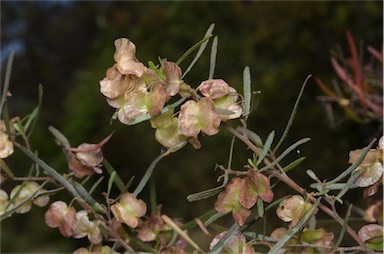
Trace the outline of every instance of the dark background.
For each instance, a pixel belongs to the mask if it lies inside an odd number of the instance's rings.
[[[259,107],[249,118],[249,128],[257,133],[264,140],[272,130],[276,130],[276,142],[283,131],[300,88],[307,75],[312,74],[328,84],[335,76],[329,61],[331,51],[339,46],[348,55],[345,31],[350,30],[363,52],[367,45],[382,49],[382,1],[324,2],[121,2],[33,1],[1,1],[1,79],[3,83],[6,60],[12,48],[16,53],[12,73],[9,105],[11,116],[27,116],[37,104],[37,88],[40,83],[44,86],[44,100],[40,118],[32,139],[32,146],[47,163],[63,174],[67,170],[64,157],[46,128],[51,124],[62,131],[74,147],[84,142],[97,143],[115,129],[115,134],[102,151],[125,181],[136,174],[135,186],[153,159],[159,155],[161,148],[154,138],[154,131],[147,122],[136,126],[125,126],[117,121],[109,124],[113,112],[99,91],[99,82],[105,75],[105,70],[113,64],[114,39],[126,36],[136,44],[138,59],[145,64],[150,60],[156,62],[159,56],[175,62],[188,48],[201,39],[211,23],[216,23],[214,34],[219,36],[219,42],[215,78],[222,78],[242,92],[242,73],[245,66],[250,66],[253,89],[262,91]],[[303,186],[309,188],[310,178],[304,173],[309,167],[322,179],[330,179],[346,168],[349,150],[364,147],[376,135],[381,123],[373,122],[363,126],[347,120],[331,129],[321,104],[315,98],[322,93],[311,78],[305,92],[290,134],[280,151],[303,137],[310,137],[312,141],[300,148],[300,155],[308,158],[290,175]],[[161,161],[155,171],[159,203],[164,203],[163,212],[189,220],[211,209],[215,198],[189,204],[186,195],[218,185],[216,179],[220,173],[213,170],[216,164],[227,164],[231,136],[224,130],[214,137],[201,137],[202,149],[195,150],[189,146]],[[62,239],[57,230],[48,228],[43,221],[44,208],[33,207],[27,215],[15,215],[1,224],[1,252],[70,252],[83,244],[81,240]],[[184,80],[194,88],[209,76],[209,49]],[[7,161],[16,175],[24,176],[32,165],[18,151]],[[235,146],[234,169],[241,169],[251,155],[239,141]],[[366,208],[367,201],[361,199],[361,192],[357,191],[345,198]],[[298,154],[291,154],[283,165],[297,158]],[[181,66],[184,71],[193,57],[189,57]],[[105,190],[108,177],[106,173],[106,178],[98,193]],[[13,184],[7,183],[3,188],[10,189]],[[144,191],[141,198],[148,199]]]

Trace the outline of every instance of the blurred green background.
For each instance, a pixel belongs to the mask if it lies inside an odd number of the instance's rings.
[[[339,46],[347,54],[346,30],[350,30],[363,51],[368,44],[381,50],[383,35],[383,1],[323,2],[182,2],[150,2],[100,1],[88,2],[66,1],[1,1],[1,76],[3,82],[6,60],[12,48],[16,51],[11,80],[9,107],[11,116],[26,116],[37,104],[37,86],[41,83],[45,89],[43,107],[32,141],[32,146],[47,163],[62,173],[66,172],[66,163],[60,148],[56,146],[47,128],[50,124],[62,131],[74,147],[84,142],[97,143],[115,129],[114,137],[103,147],[104,154],[125,181],[135,174],[134,187],[151,162],[161,151],[161,147],[154,139],[154,131],[147,122],[136,126],[125,126],[117,121],[109,123],[113,112],[99,91],[99,80],[103,79],[106,69],[113,65],[114,39],[126,36],[136,44],[138,59],[144,63],[162,57],[174,62],[191,46],[201,39],[211,23],[217,24],[213,33],[219,37],[219,42],[215,78],[222,78],[242,92],[242,73],[245,66],[250,66],[253,89],[262,91],[259,106],[249,119],[249,128],[259,134],[263,141],[273,129],[278,138],[283,131],[300,88],[307,75],[312,74],[329,84],[334,75],[329,59],[331,51]],[[373,136],[378,136],[381,123],[374,122],[363,126],[346,120],[331,129],[321,104],[315,98],[322,93],[311,78],[305,92],[289,136],[280,151],[302,137],[310,137],[312,142],[300,147],[300,155],[308,157],[291,175],[303,186],[309,187],[310,180],[304,171],[310,167],[321,179],[330,179],[347,167],[349,151],[366,145]],[[171,216],[181,217],[188,221],[212,208],[214,198],[193,203],[187,201],[185,196],[217,185],[216,178],[222,173],[214,170],[216,164],[227,164],[231,136],[224,130],[214,137],[201,137],[202,149],[195,150],[189,146],[161,161],[155,171],[159,202],[164,204],[163,211]],[[57,230],[48,228],[43,221],[44,208],[34,207],[27,215],[16,215],[1,223],[1,252],[70,252],[85,244],[83,240],[63,239]],[[185,78],[185,82],[196,88],[209,75],[209,49]],[[6,161],[18,176],[26,175],[31,164],[19,151]],[[241,169],[251,154],[238,142],[235,147],[234,169]],[[364,207],[368,201],[362,199],[361,192],[355,191],[345,198]],[[298,157],[296,153],[288,157],[283,166]],[[180,67],[185,69],[193,57],[189,57]],[[107,175],[98,193],[106,189]],[[13,185],[7,181],[2,188],[9,190]],[[147,192],[143,192],[142,198],[147,200]],[[228,223],[233,220],[227,217]]]

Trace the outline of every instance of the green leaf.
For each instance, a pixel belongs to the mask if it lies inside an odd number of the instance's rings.
[[[308,176],[312,178],[313,180],[318,181],[319,181],[319,179],[316,175],[312,170],[308,169],[306,172]]]
[[[262,161],[265,157],[269,150],[272,144],[274,138],[275,132],[276,131],[272,131],[268,136],[264,146],[262,150],[256,163],[256,166],[258,166]]]
[[[312,75],[308,75],[303,84],[300,91],[295,103],[289,119],[287,123],[286,127],[278,143],[274,149],[273,150],[274,154],[283,142],[287,135],[295,117],[295,116],[298,106],[300,100],[304,91],[306,85],[309,79]]]
[[[72,181],[73,185],[76,190],[85,201],[93,207],[95,211],[107,214],[107,213],[103,207],[98,203],[84,187],[79,183],[75,181]]]
[[[264,209],[263,200],[262,200],[259,198],[258,197],[257,204],[257,209],[259,217],[263,218],[264,214]]]
[[[306,159],[306,157],[300,157],[283,168],[283,171],[286,172],[287,172],[299,165],[300,163]]]
[[[186,143],[187,142],[183,142],[174,147],[169,148],[166,152],[161,154],[151,163],[146,172],[141,180],[133,193],[136,196],[140,193],[147,183],[154,169],[159,161],[163,158],[174,152],[175,152],[183,147]]]
[[[345,185],[342,190],[338,193],[337,198],[340,199],[341,199],[342,196],[354,185],[354,181],[365,171],[363,170],[358,170],[360,171],[356,171],[352,172],[351,176],[350,177]]]
[[[111,164],[104,158],[103,160],[103,164],[105,168],[110,175],[110,180],[112,176],[112,174],[116,174],[115,175],[113,178],[114,182],[120,191],[123,192],[124,188],[124,184],[122,180],[113,168]]]
[[[42,104],[43,98],[43,88],[42,84],[39,84],[38,89],[38,102],[37,106],[33,112],[32,113],[33,117],[28,119],[28,121],[26,125],[26,129],[28,129],[27,137],[29,138],[31,135],[33,131],[37,121]],[[29,121],[30,119],[31,121],[31,122]]]
[[[346,185],[346,183],[336,183],[332,184],[326,185],[326,189],[329,190],[339,190],[343,189]],[[318,189],[319,187],[319,183],[314,183],[310,185],[311,188]],[[351,184],[353,185],[349,186],[350,189],[354,188],[358,188],[360,187],[355,184]]]
[[[290,240],[293,235],[300,231],[300,230],[311,216],[319,204],[321,199],[320,197],[314,204],[310,210],[305,214],[298,223],[297,225],[290,229],[284,237],[277,242],[275,246],[267,253],[270,254],[274,254],[281,250],[286,243]]]
[[[116,171],[113,171],[110,176],[109,180],[108,181],[107,195],[108,197],[110,196],[110,192],[112,188],[112,186],[115,180],[116,175],[117,175]]]
[[[243,83],[244,101],[244,111],[245,119],[247,119],[250,113],[251,105],[251,78],[250,69],[247,65],[244,69],[243,74]]]
[[[207,253],[212,254],[216,254],[220,253],[225,246],[228,242],[237,232],[239,228],[239,226],[235,223],[230,227],[226,233],[213,248],[212,250]]]
[[[243,135],[245,134],[257,147],[263,147],[263,144],[261,138],[254,132],[244,128],[240,126],[239,125],[236,129],[237,131]]]
[[[213,79],[214,75],[215,68],[216,62],[217,52],[218,42],[218,38],[219,37],[215,36],[212,43],[211,50],[210,63],[210,67],[208,79]]]
[[[363,149],[361,154],[355,162],[347,169],[334,179],[326,183],[327,185],[335,183],[341,180],[348,175],[359,166],[364,159],[366,155],[376,141],[376,138],[370,142],[368,146]]]
[[[304,138],[296,142],[289,147],[277,158],[274,161],[260,169],[260,171],[263,171],[268,169],[274,166],[280,161],[287,155],[292,151],[298,147],[298,146],[307,142],[310,141],[310,138]]]
[[[4,171],[9,177],[13,178],[14,176],[13,172],[12,171],[8,166],[4,160],[0,159],[0,166],[1,170],[5,170]]]
[[[174,108],[175,108],[184,102],[187,98],[188,97],[183,97],[174,103],[165,107],[162,109],[160,114],[165,113]],[[126,124],[129,125],[135,125],[142,122],[146,121],[152,118],[148,113],[147,113],[133,120]]]
[[[351,214],[352,209],[352,205],[351,203],[348,207],[347,211],[345,216],[343,225],[339,235],[338,239],[333,247],[334,250],[336,250],[340,244],[344,237],[344,235],[348,226],[348,221]]]
[[[208,198],[217,194],[221,192],[224,187],[223,185],[216,187],[206,190],[196,193],[188,195],[187,198],[188,201],[191,202],[192,202]]]
[[[18,148],[43,169],[46,174],[53,177],[56,180],[70,192],[73,196],[79,198],[80,200],[84,200],[83,199],[70,182],[67,180],[54,169],[49,166],[43,161],[40,159],[33,153],[24,147],[17,143],[14,143]]]
[[[224,216],[224,214],[218,213],[217,213],[215,209],[211,209],[198,217],[199,220],[205,223],[212,217],[218,214],[222,215],[220,216]],[[195,227],[197,224],[195,220],[195,219],[192,220],[186,223],[182,226],[181,227],[182,230],[186,230]],[[207,225],[205,224],[205,226],[209,226]]]
[[[185,77],[185,75],[189,72],[200,57],[202,54],[207,44],[210,37],[212,37],[212,34],[215,24],[211,24],[206,33],[203,39],[194,45],[182,55],[182,57],[175,63],[178,65],[192,52],[199,46],[201,46],[200,47],[195,57],[192,61],[191,63],[183,74],[181,78]]]
[[[8,58],[5,75],[3,90],[1,92],[1,85],[0,88],[1,95],[0,106],[0,116],[1,118],[2,114],[3,107],[6,101],[6,97],[9,89],[10,79],[11,78],[12,66],[14,58],[15,51],[13,50],[12,50]]]

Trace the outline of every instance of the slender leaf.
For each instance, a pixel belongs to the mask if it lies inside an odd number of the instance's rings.
[[[200,47],[195,57],[184,73],[183,73],[182,77],[183,79],[188,72],[189,72],[200,57],[202,54],[207,45],[208,41],[209,38],[212,37],[212,33],[215,26],[215,24],[211,24],[206,33],[203,40],[206,39],[205,41],[201,43]],[[187,52],[189,55],[188,51],[182,56],[182,59]],[[180,59],[177,63],[178,64],[180,63]]]
[[[310,218],[320,202],[321,198],[319,198],[314,204],[310,210],[303,216],[296,226],[290,229],[282,239],[280,239],[268,253],[269,254],[274,254],[281,250],[286,243],[291,239],[293,235],[297,233],[308,220]]]
[[[156,214],[158,210],[157,198],[156,183],[155,179],[155,175],[153,174],[149,181],[149,188],[150,202],[151,212],[154,214]]]
[[[99,178],[93,185],[89,191],[89,194],[92,194],[94,191],[104,178],[103,176],[101,177],[99,177]]]
[[[262,161],[265,157],[269,150],[271,146],[275,135],[275,131],[272,131],[268,136],[266,140],[265,144],[262,150],[256,163],[256,166],[258,166]]]
[[[150,113],[147,113],[143,115],[138,117],[131,121],[126,124],[128,125],[135,125],[142,122],[146,121],[152,118],[149,114]],[[184,102],[187,98],[188,97],[183,97],[174,103],[165,107],[162,109],[160,114],[165,113],[174,108],[175,108]]]
[[[204,222],[204,226],[208,226],[214,222],[218,219],[226,215],[227,214],[220,213],[216,213],[214,214],[208,219]]]
[[[376,139],[373,139],[369,144],[368,146],[363,149],[361,154],[355,162],[347,169],[334,179],[326,183],[328,184],[332,184],[337,182],[341,180],[348,175],[359,166],[364,159],[366,155],[369,151],[373,145],[375,143]]]
[[[306,159],[306,157],[300,157],[283,168],[283,171],[286,172],[287,172],[299,165],[300,163]]]
[[[43,88],[42,84],[39,84],[38,89],[38,103],[36,109],[35,107],[36,112],[32,120],[32,123],[26,125],[26,128],[30,130],[29,131],[27,134],[28,139],[31,135],[33,131],[37,121],[39,114],[39,113],[41,109],[43,98]],[[30,129],[29,127],[30,125]]]
[[[151,176],[154,169],[159,161],[163,158],[169,154],[164,153],[159,156],[151,163],[142,179],[141,180],[133,193],[136,196],[140,193],[147,183],[150,177]]]
[[[239,125],[236,129],[237,131],[243,135],[245,134],[257,147],[263,147],[263,144],[261,138],[256,133],[244,128],[240,126]]]
[[[14,175],[12,171],[5,162],[4,160],[0,159],[0,169],[3,170],[4,170],[4,171],[8,176],[12,178],[13,176],[14,178]]]
[[[73,181],[73,185],[76,190],[85,201],[93,207],[95,211],[107,214],[107,213],[103,207],[98,203],[84,187],[79,183],[75,181]]]
[[[177,65],[180,65],[183,60],[188,56],[197,48],[203,44],[203,43],[208,41],[212,36],[213,35],[207,35],[209,36],[205,36],[203,39],[196,43],[185,52],[176,62]]]
[[[310,141],[310,138],[304,138],[296,142],[285,150],[281,155],[272,162],[269,164],[260,169],[260,171],[263,171],[268,169],[274,166],[280,161],[293,150],[297,148],[300,145],[309,141]]]
[[[70,148],[70,144],[68,140],[62,133],[52,126],[49,126],[48,129],[54,136],[59,143],[59,145],[63,147],[64,149],[68,149]]]
[[[348,207],[347,211],[345,216],[343,225],[339,235],[338,239],[333,247],[334,250],[337,249],[344,237],[344,235],[348,226],[348,221],[351,214],[352,209],[353,205],[351,203]]]
[[[110,196],[110,192],[112,188],[112,186],[115,181],[116,173],[117,175],[116,171],[113,171],[110,175],[110,177],[108,181],[107,195],[108,197]]]
[[[243,74],[243,84],[244,102],[244,113],[245,119],[247,119],[250,113],[251,105],[251,78],[250,69],[247,65],[244,69]]]
[[[83,200],[83,199],[70,182],[56,171],[56,170],[52,168],[43,161],[40,159],[33,153],[24,147],[17,143],[14,144],[31,159],[42,168],[47,175],[51,176],[55,179],[63,186],[75,197],[81,200]]]
[[[232,237],[238,232],[239,227],[235,222],[228,230],[226,233],[213,248],[210,252],[207,253],[212,254],[216,254],[220,253],[225,246]]]
[[[308,176],[312,178],[313,180],[318,181],[319,181],[319,179],[316,175],[312,170],[308,169],[306,172]]]
[[[211,209],[200,216],[198,218],[200,221],[205,222],[208,220],[213,216],[217,214],[216,210],[215,209]],[[184,224],[181,228],[184,230],[186,230],[196,226],[197,224],[194,218],[193,220],[189,221],[189,222]]]
[[[340,190],[344,188],[345,188],[345,187],[347,183],[336,183],[332,184],[326,185],[326,189],[329,190]],[[318,183],[314,183],[310,185],[310,187],[315,189],[319,189],[319,185],[321,185]],[[353,184],[349,186],[349,189],[358,188],[359,188],[359,186],[355,184]]]
[[[236,138],[237,137],[233,136],[231,141],[229,155],[227,168],[231,168],[232,164],[233,154],[234,149],[234,145]]]
[[[114,178],[114,182],[120,191],[122,192],[124,188],[124,184],[122,180],[115,170],[113,168],[111,164],[104,158],[103,163],[104,166],[106,170],[107,170],[111,177],[112,177],[112,174],[115,174]]]
[[[355,181],[364,171],[364,170],[353,171],[350,177],[345,185],[342,190],[338,193],[337,198],[339,199],[353,186]]]
[[[264,216],[264,209],[263,200],[259,198],[257,200],[257,209],[259,217],[263,218]]]
[[[273,150],[274,154],[283,142],[288,134],[290,128],[293,122],[298,106],[300,100],[304,91],[304,89],[309,79],[312,75],[308,75],[303,84],[300,91],[296,101],[295,103],[289,119],[285,129],[278,143],[274,149]]]
[[[188,195],[187,198],[188,201],[191,202],[192,202],[208,198],[217,194],[220,193],[225,186],[226,185],[221,185],[217,187],[216,187],[206,190],[196,193]]]
[[[217,52],[218,42],[218,38],[216,35],[213,40],[211,48],[210,65],[209,75],[208,79],[213,79],[214,75],[215,68],[216,62]]]
[[[135,178],[135,176],[132,176],[128,181],[121,192],[123,193],[127,191],[132,184]]]
[[[2,91],[0,86],[1,97],[0,104],[0,117],[2,114],[3,106],[4,106],[6,99],[7,94],[9,89],[10,79],[11,78],[12,66],[14,58],[14,54],[15,54],[14,50],[12,50],[8,58],[5,75],[4,85]]]
[[[153,171],[157,164],[161,159],[174,152],[175,152],[185,146],[186,142],[185,140],[184,142],[183,142],[179,144],[174,147],[172,147],[164,153],[161,154],[151,163],[146,172],[141,180],[133,193],[136,196],[140,193],[147,183]]]

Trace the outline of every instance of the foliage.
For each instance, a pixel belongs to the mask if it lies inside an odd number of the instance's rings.
[[[254,97],[258,92],[251,89],[250,67],[245,67],[243,74],[243,94],[238,93],[235,88],[222,79],[213,79],[216,63],[217,39],[213,40],[210,58],[209,80],[204,80],[197,86],[187,84],[184,79],[199,60],[213,35],[214,25],[211,25],[203,38],[175,62],[159,58],[157,64],[150,61],[147,66],[136,58],[136,45],[128,39],[122,38],[115,40],[114,64],[106,71],[106,77],[100,81],[100,91],[106,98],[108,104],[117,110],[111,118],[127,125],[136,125],[148,121],[155,130],[154,137],[164,148],[164,152],[153,161],[134,189],[135,179],[123,180],[118,169],[114,169],[104,158],[102,148],[112,137],[112,133],[97,144],[85,143],[73,149],[67,138],[58,130],[52,126],[48,128],[62,149],[68,165],[68,171],[61,173],[46,163],[31,146],[29,140],[41,108],[41,102],[32,113],[22,119],[16,117],[10,118],[8,108],[10,75],[13,55],[10,56],[1,99],[2,127],[0,131],[2,183],[21,183],[13,188],[9,197],[6,191],[1,191],[0,220],[12,220],[13,213],[25,213],[31,209],[31,205],[46,206],[52,197],[64,192],[69,197],[70,203],[60,199],[50,203],[45,213],[45,223],[52,228],[57,228],[65,238],[87,238],[90,246],[77,249],[73,253],[129,252],[184,253],[191,251],[198,253],[253,253],[264,251],[271,253],[300,252],[304,253],[343,252],[348,250],[372,253],[382,249],[382,203],[366,210],[364,219],[373,224],[364,225],[357,233],[349,224],[352,204],[343,218],[337,205],[344,205],[343,195],[354,188],[364,188],[364,196],[373,196],[382,184],[383,174],[383,137],[375,148],[376,139],[372,140],[367,147],[351,152],[349,161],[352,165],[331,181],[320,180],[314,171],[307,169],[307,174],[315,181],[304,189],[286,173],[301,164],[304,158],[299,158],[284,166],[281,162],[290,153],[311,139],[303,138],[291,144],[280,153],[279,148],[286,140],[309,76],[305,80],[283,134],[274,146],[275,130],[264,141],[248,127]],[[162,205],[157,203],[155,185],[151,184],[152,174],[160,160],[180,150],[189,143],[196,149],[203,147],[201,141],[224,130],[232,136],[228,166],[217,165],[222,172],[218,180],[224,180],[220,186],[192,194],[187,199],[192,202],[218,195],[212,207],[213,212],[209,212],[190,222],[177,218],[171,218],[162,212]],[[27,175],[17,176],[5,161],[13,155],[15,148],[31,160],[31,170]],[[232,161],[235,157],[234,144],[238,139],[253,153],[242,170],[232,168]],[[253,224],[262,219],[268,220],[276,216],[286,223],[270,232],[252,229]],[[317,217],[320,212],[326,215],[341,228],[337,240],[334,233],[316,226]],[[206,250],[193,240],[188,232],[195,227],[212,239],[210,246]],[[276,190],[284,186],[289,187],[295,194],[276,199]],[[103,200],[95,199],[95,193],[104,177],[108,177],[108,184],[101,192]],[[183,73],[179,65],[196,49],[197,54]],[[340,246],[347,233],[356,243],[352,246]],[[219,220],[230,213],[234,221],[232,225],[221,224]],[[143,188],[149,188],[150,200],[146,201],[142,194]],[[113,195],[111,189],[117,189],[119,194]],[[42,99],[42,88],[40,87],[39,103]],[[103,172],[102,165],[109,175]]]

